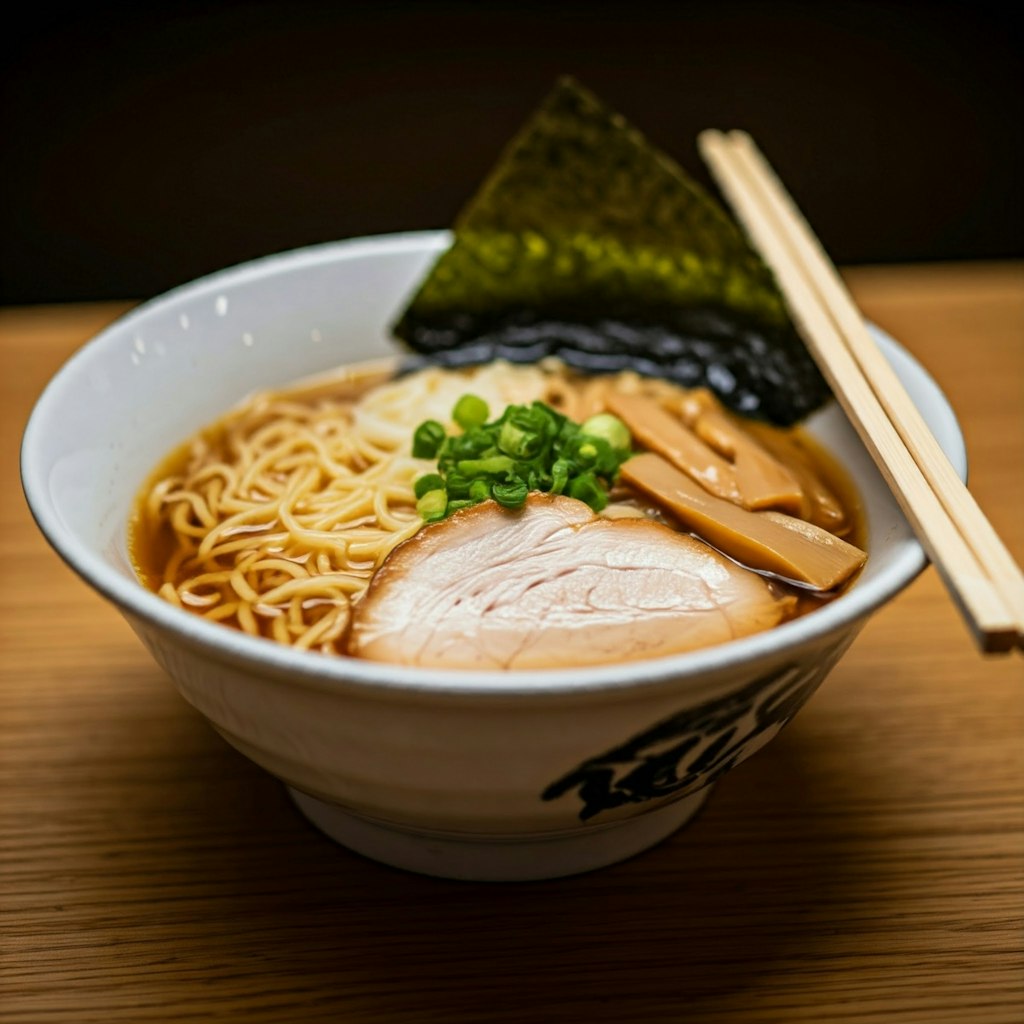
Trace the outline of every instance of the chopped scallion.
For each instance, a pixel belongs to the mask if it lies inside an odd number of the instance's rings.
[[[469,477],[478,477],[482,475],[499,475],[512,473],[516,465],[513,459],[505,455],[497,455],[486,458],[458,461],[457,466],[458,472]]]
[[[581,433],[587,436],[604,440],[616,451],[629,451],[631,444],[631,434],[625,423],[615,415],[608,413],[600,413],[589,418],[581,425]]]
[[[435,490],[445,490],[446,485],[444,479],[438,474],[427,474],[417,479],[414,485],[414,492],[417,499],[421,498],[430,491]]]
[[[518,479],[507,483],[495,483],[492,488],[492,497],[502,506],[510,508],[519,508],[525,503],[528,493],[527,484],[522,480]]]
[[[412,455],[417,458],[435,458],[446,438],[446,433],[443,425],[436,421],[428,420],[420,424],[413,435]]]
[[[487,423],[488,405],[481,397],[466,393],[457,402],[451,418],[464,432],[448,436],[437,421],[426,421],[417,428],[412,445],[415,457],[437,459],[437,472],[419,477],[414,486],[419,514],[428,522],[440,519],[458,510],[491,498],[507,508],[522,508],[530,491],[570,495],[599,512],[608,502],[607,489],[614,483],[620,464],[631,455],[629,431],[617,417],[605,413],[589,418],[582,427],[542,402],[508,406],[497,420]]]
[[[416,506],[418,514],[427,522],[439,520],[444,518],[448,509],[448,498],[445,489],[436,489],[427,492],[418,500]]]
[[[486,402],[478,396],[471,394],[466,394],[459,399],[453,409],[452,414],[453,421],[465,431],[475,427],[480,427],[486,423],[489,415],[489,408]]]

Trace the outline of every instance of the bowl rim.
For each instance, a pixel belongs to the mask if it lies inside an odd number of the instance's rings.
[[[87,361],[140,320],[186,297],[194,298],[228,284],[247,283],[303,267],[374,256],[439,251],[451,240],[450,231],[437,230],[391,233],[326,242],[268,255],[217,271],[171,289],[131,309],[86,342],[54,374],[34,404],[23,435],[20,453],[21,482],[30,512],[49,545],[82,580],[128,615],[175,637],[214,661],[235,665],[241,663],[316,689],[372,691],[377,694],[412,692],[435,695],[505,698],[546,696],[562,697],[591,692],[615,692],[671,684],[760,660],[784,657],[786,652],[849,631],[910,584],[928,563],[917,539],[912,539],[885,570],[817,611],[758,634],[695,651],[646,660],[573,668],[514,670],[490,669],[429,669],[300,651],[212,623],[163,601],[139,581],[125,577],[66,528],[51,503],[37,448],[46,420],[56,411],[53,394]],[[956,450],[948,453],[960,477],[966,479],[966,451],[962,431],[947,398],[921,364],[883,330],[868,324],[884,352],[927,387],[949,425]]]

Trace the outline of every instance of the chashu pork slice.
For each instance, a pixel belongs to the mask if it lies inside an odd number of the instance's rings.
[[[599,519],[582,501],[532,493],[522,509],[510,512],[491,500],[455,513],[446,520],[428,526],[390,553],[355,610],[349,642],[350,654],[372,660],[425,667],[484,669],[533,669],[584,666],[651,658],[713,645],[770,628],[782,620],[793,600],[777,597],[763,578],[736,565],[703,543],[648,519]]]

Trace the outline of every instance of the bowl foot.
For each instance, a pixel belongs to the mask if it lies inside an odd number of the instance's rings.
[[[479,881],[521,881],[554,878],[586,872],[624,860],[660,842],[682,826],[699,810],[713,787],[709,786],[663,807],[620,822],[549,836],[535,835],[518,838],[424,834],[365,819],[337,805],[322,801],[289,787],[289,793],[300,811],[320,830],[339,843],[367,857],[401,869],[437,877]]]

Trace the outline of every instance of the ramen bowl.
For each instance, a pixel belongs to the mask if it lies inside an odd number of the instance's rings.
[[[117,607],[183,695],[231,745],[285,783],[302,813],[340,844],[385,863],[423,873],[469,879],[513,880],[555,877],[595,869],[637,853],[673,833],[695,813],[720,777],[769,742],[810,697],[871,616],[925,567],[924,554],[857,436],[834,404],[813,416],[807,427],[846,465],[866,506],[870,560],[847,593],[818,610],[763,633],[691,653],[599,667],[514,672],[418,669],[299,651],[206,621],[165,602],[138,582],[128,554],[125,528],[139,487],[167,452],[252,392],[395,351],[387,328],[449,236],[435,232],[351,240],[266,258],[191,283],[136,309],[84,346],[58,373],[40,398],[25,432],[22,453],[23,488],[40,529],[68,566]],[[959,473],[965,473],[965,448],[953,412],[933,381],[897,343],[876,329],[879,343]]]

